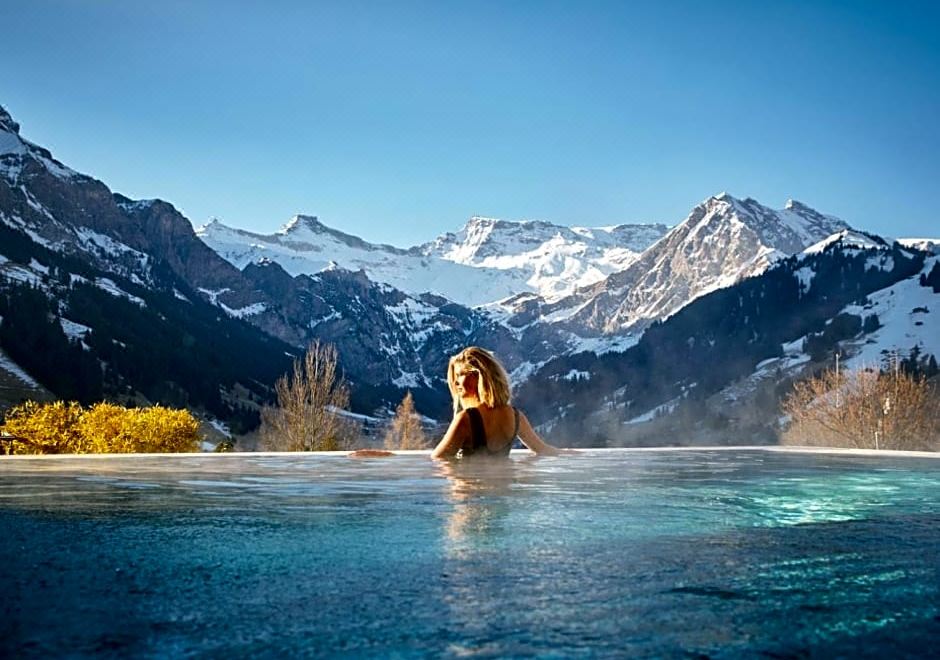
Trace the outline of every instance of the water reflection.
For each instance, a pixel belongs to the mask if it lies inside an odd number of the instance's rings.
[[[517,469],[513,461],[501,460],[439,461],[436,466],[437,474],[447,480],[449,486],[447,496],[451,509],[444,526],[445,553],[448,558],[466,558],[476,549],[488,546],[505,528],[504,524],[510,512],[510,497],[516,476]]]
[[[801,477],[784,477],[773,479],[744,491],[742,499],[747,499],[742,507],[745,515],[756,517],[754,524],[774,526],[862,520],[877,514],[878,510],[895,505],[900,499],[940,486],[940,481],[921,474],[902,475],[885,473],[871,470],[854,474],[839,474],[813,478]]]
[[[507,607],[512,608],[512,586],[519,576],[513,574],[510,538],[525,532],[516,528],[520,520],[513,515],[513,507],[521,505],[523,499],[519,481],[525,479],[525,463],[513,460],[483,460],[439,462],[435,466],[436,474],[446,480],[445,499],[450,507],[441,529],[444,566],[442,577],[445,584],[441,599],[448,611],[445,616],[451,630],[447,655],[477,655],[496,656],[505,655],[506,649],[494,633],[505,619]]]

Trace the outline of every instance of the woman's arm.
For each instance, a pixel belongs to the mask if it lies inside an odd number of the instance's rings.
[[[469,433],[469,420],[465,411],[461,410],[455,414],[445,434],[431,454],[431,458],[440,458],[454,456],[463,445]]]
[[[557,448],[545,442],[538,434],[531,425],[525,414],[519,411],[519,428],[518,435],[526,447],[537,454],[556,455],[567,452],[567,450]]]

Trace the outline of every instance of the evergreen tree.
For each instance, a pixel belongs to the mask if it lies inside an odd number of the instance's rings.
[[[384,439],[384,445],[386,449],[427,449],[428,443],[418,415],[415,410],[412,393],[408,391],[396,410],[395,416],[391,422]]]

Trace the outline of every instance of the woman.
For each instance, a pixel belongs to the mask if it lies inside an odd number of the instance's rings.
[[[539,454],[557,455],[562,451],[544,442],[535,431],[524,414],[510,404],[510,389],[508,377],[505,370],[492,353],[479,347],[468,347],[450,359],[447,378],[453,401],[454,415],[448,430],[431,454],[432,458],[473,455],[508,456],[514,439],[518,436],[529,449]]]

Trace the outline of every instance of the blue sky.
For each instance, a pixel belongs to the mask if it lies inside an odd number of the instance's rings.
[[[23,136],[47,147],[61,160],[133,198],[162,197],[178,206],[197,226],[213,215],[237,227],[270,233],[299,211],[371,241],[410,246],[462,225],[471,214],[587,225],[653,221],[676,224],[703,198],[724,190],[780,209],[791,196],[864,229],[895,236],[940,235],[940,3],[847,1],[701,2],[256,2],[35,0],[0,3],[0,102],[21,123]]]

